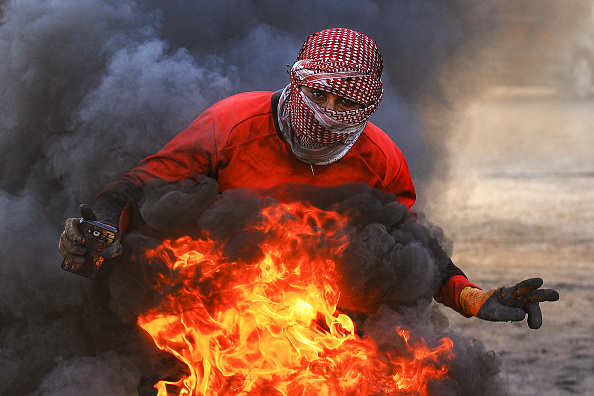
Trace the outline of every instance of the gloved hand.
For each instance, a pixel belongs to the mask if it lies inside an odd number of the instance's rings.
[[[86,249],[83,243],[83,236],[79,229],[79,225],[81,218],[70,218],[66,220],[65,229],[61,235],[58,248],[60,252],[63,256],[81,264],[84,262],[84,256]],[[101,256],[106,260],[116,257],[122,253],[122,246],[120,242],[121,237],[119,233],[111,244],[101,251]],[[82,219],[96,221],[97,219],[95,214],[89,205],[83,204],[79,208],[81,213]]]
[[[528,324],[530,328],[537,329],[541,327],[542,323],[542,314],[539,305],[540,302],[549,301],[556,301],[560,298],[558,292],[552,289],[539,289],[543,283],[542,278],[532,278],[523,281],[512,287],[503,287],[488,291],[484,291],[478,288],[468,287],[462,290],[459,300],[461,308],[467,315],[471,315],[489,321],[521,321],[528,313]]]

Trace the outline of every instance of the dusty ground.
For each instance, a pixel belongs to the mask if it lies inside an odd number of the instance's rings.
[[[525,323],[490,323],[475,319],[465,319],[449,309],[447,314],[453,324],[460,326],[469,337],[481,339],[486,346],[502,356],[502,372],[509,382],[511,395],[594,395],[594,100],[581,102],[568,100],[546,90],[494,89],[465,109],[460,116],[450,146],[452,156],[451,181],[441,186],[441,200],[425,210],[433,222],[440,224],[455,243],[454,262],[463,269],[473,282],[484,288],[512,285],[523,279],[538,276],[545,280],[545,287],[555,288],[560,294],[560,301],[543,305],[544,324],[540,330],[530,330]]]

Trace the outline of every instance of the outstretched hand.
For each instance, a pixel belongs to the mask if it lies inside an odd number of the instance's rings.
[[[523,281],[511,287],[503,287],[489,291],[485,291],[475,288],[467,288],[462,291],[460,295],[460,305],[465,313],[490,321],[521,321],[528,313],[528,326],[533,329],[537,329],[541,327],[542,323],[542,314],[539,303],[549,301],[556,301],[560,298],[558,292],[552,289],[540,289],[543,283],[542,278],[532,278]]]

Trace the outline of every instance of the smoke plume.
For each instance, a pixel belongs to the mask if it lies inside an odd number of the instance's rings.
[[[213,102],[245,90],[279,90],[287,84],[286,64],[291,64],[307,35],[326,27],[345,26],[362,31],[376,40],[385,58],[385,100],[372,121],[387,131],[405,153],[420,190],[446,162],[435,135],[447,131],[447,111],[441,124],[426,122],[426,108],[449,110],[443,92],[457,82],[442,79],[444,67],[452,65],[483,37],[488,6],[479,6],[468,0],[360,1],[253,1],[55,0],[6,0],[1,2],[0,46],[0,264],[0,394],[69,395],[125,395],[144,392],[151,373],[164,374],[176,364],[157,350],[135,325],[135,314],[150,305],[151,278],[134,266],[107,269],[103,280],[94,283],[61,270],[57,244],[65,218],[78,216],[77,205],[87,202],[112,178],[128,170],[142,158],[158,150]],[[385,243],[408,238],[369,217],[352,247],[353,257],[380,257],[370,261],[378,265],[387,260]],[[225,237],[229,222],[237,220],[238,213],[220,203],[200,217],[201,224],[211,232]],[[428,301],[430,279],[424,278],[415,290],[389,291],[395,302],[403,302],[404,296]],[[154,244],[161,236],[139,230],[128,235],[126,243],[139,251]],[[224,195],[218,202],[228,200],[244,216],[256,213],[261,204],[254,196],[238,200]],[[409,312],[389,309],[383,319],[364,325],[364,331],[373,334],[380,325],[404,321]],[[415,244],[400,249],[396,255],[410,259],[425,269],[432,264]],[[481,346],[471,345],[456,352],[469,355],[469,363],[485,357]],[[497,366],[496,361],[480,373],[490,385],[493,378],[484,373]],[[411,269],[410,279],[419,277],[418,269]],[[153,207],[164,210],[158,196]],[[169,228],[172,224],[159,224],[156,228]],[[428,317],[413,310],[411,316]],[[460,370],[471,369],[461,362]]]
[[[373,339],[382,353],[407,354],[400,338],[394,336],[394,328],[407,329],[417,339],[421,337],[430,345],[436,345],[444,335],[454,341],[454,359],[440,362],[448,368],[448,379],[431,388],[431,394],[439,395],[504,394],[506,387],[499,376],[499,362],[493,352],[486,352],[480,341],[466,339],[464,335],[448,327],[447,318],[431,302],[446,264],[435,261],[428,247],[427,227],[419,225],[406,206],[396,201],[393,195],[383,193],[362,183],[355,182],[336,187],[284,186],[283,200],[294,194],[300,201],[326,212],[335,212],[348,221],[344,229],[336,231],[334,222],[322,222],[295,253],[299,256],[304,249],[309,257],[324,257],[335,263],[340,293],[338,308],[352,317],[356,322],[359,335]],[[187,180],[177,185],[180,194],[193,195],[188,201],[195,202],[201,199],[212,203],[205,210],[183,218],[178,226],[170,223],[165,233],[153,233],[149,239],[144,225],[133,232],[135,252],[116,259],[111,273],[110,294],[113,302],[126,302],[122,310],[112,305],[110,312],[119,315],[120,322],[133,324],[136,318],[150,310],[163,314],[159,304],[160,299],[183,287],[187,272],[169,268],[158,255],[142,256],[147,249],[161,246],[161,238],[175,238],[181,228],[192,222],[196,236],[215,241],[216,251],[226,258],[224,267],[219,267],[215,279],[193,275],[188,280],[204,297],[202,301],[213,310],[225,302],[225,291],[234,289],[233,268],[244,268],[246,272],[265,257],[262,246],[271,246],[271,242],[290,238],[265,227],[259,227],[264,211],[278,207],[277,217],[285,217],[281,224],[299,221],[273,197],[262,198],[251,189],[228,190],[213,198],[208,192],[212,190],[212,183],[199,182],[190,191]],[[174,219],[181,210],[173,194],[175,184],[151,193],[152,198],[140,207],[151,230],[163,224],[156,214],[169,213]],[[185,371],[178,365],[167,370],[153,362],[159,371],[149,367],[144,375],[152,381],[178,379]],[[315,279],[315,271],[308,271],[306,263],[300,270]],[[134,353],[141,355],[150,353],[151,347]],[[339,248],[346,237],[348,244],[346,249]],[[289,263],[293,258],[289,255],[283,259]],[[121,327],[109,331],[122,333]],[[150,358],[142,357],[139,361],[148,362]],[[143,244],[138,243],[138,237],[145,239]],[[157,219],[157,224],[150,224],[151,219]],[[229,274],[220,269],[229,267]],[[100,336],[107,336],[104,328]]]

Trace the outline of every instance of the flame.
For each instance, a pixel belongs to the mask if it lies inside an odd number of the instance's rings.
[[[318,395],[427,394],[429,384],[447,378],[447,366],[440,362],[453,358],[451,340],[444,337],[436,347],[430,349],[421,337],[412,342],[410,333],[402,328],[394,329],[393,336],[405,346],[406,353],[380,349],[373,340],[356,335],[353,320],[337,310],[339,294],[335,264],[328,252],[344,249],[348,242],[348,226],[338,213],[318,210],[302,204],[280,205],[267,206],[246,228],[263,236],[258,245],[262,252],[253,263],[225,258],[221,244],[211,240],[194,240],[188,237],[167,242],[147,254],[166,262],[171,270],[171,278],[163,279],[163,299],[157,308],[138,318],[138,324],[151,335],[158,347],[174,355],[187,366],[189,373],[177,381],[161,381],[155,385],[159,395]]]

